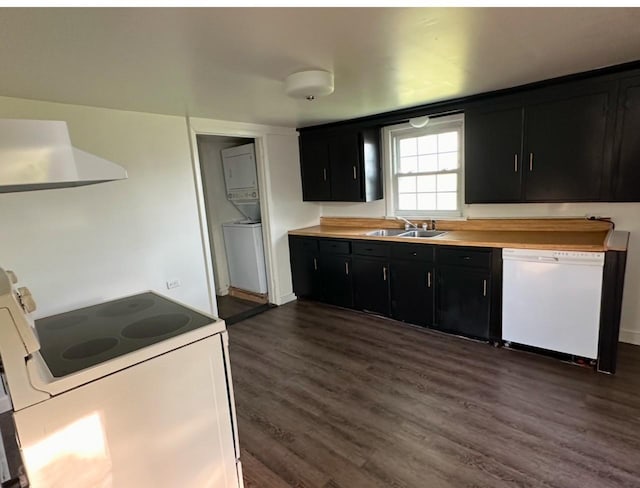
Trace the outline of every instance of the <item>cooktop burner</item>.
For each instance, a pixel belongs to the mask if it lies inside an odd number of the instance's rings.
[[[35,322],[41,346],[40,352],[54,377],[59,377],[67,375],[211,323],[212,319],[151,292],[141,294],[37,320]]]

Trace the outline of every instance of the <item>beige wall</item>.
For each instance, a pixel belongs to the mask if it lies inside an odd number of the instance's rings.
[[[577,204],[518,204],[466,205],[463,211],[464,215],[470,218],[493,217],[558,217],[563,216],[582,217],[588,214],[611,217],[616,225],[616,229],[629,231],[631,235],[628,253],[622,313],[620,340],[640,345],[640,302],[637,298],[640,294],[640,229],[640,203],[589,203]],[[385,200],[375,202],[350,204],[346,203],[327,203],[321,205],[322,216],[347,216],[380,217],[386,214]]]

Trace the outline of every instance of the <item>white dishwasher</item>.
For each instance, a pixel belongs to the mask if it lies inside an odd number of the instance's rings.
[[[525,249],[503,249],[503,296],[502,337],[506,341],[593,359],[597,359],[604,256],[602,252],[557,251]]]

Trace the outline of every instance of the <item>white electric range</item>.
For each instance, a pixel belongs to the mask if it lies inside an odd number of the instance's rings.
[[[0,269],[0,353],[12,401],[19,444],[31,486],[38,488],[140,487],[237,488],[243,486],[228,350],[228,338],[224,322],[151,292],[144,293],[37,320],[30,318],[36,305],[28,288],[16,287],[17,277],[11,272]]]

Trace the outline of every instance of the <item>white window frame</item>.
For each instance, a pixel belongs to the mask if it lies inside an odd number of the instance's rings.
[[[386,208],[386,217],[393,217],[398,216],[423,218],[427,217],[452,218],[459,218],[463,216],[464,194],[464,148],[464,113],[438,117],[432,117],[424,128],[412,128],[408,122],[391,126],[387,126],[382,129],[383,145],[383,161],[385,174]],[[397,210],[398,205],[397,178],[395,171],[394,159],[397,151],[395,141],[397,135],[410,136],[426,135],[445,131],[448,129],[455,129],[460,131],[459,152],[459,161],[457,193],[457,210],[444,211],[432,210],[427,211],[417,210]]]

